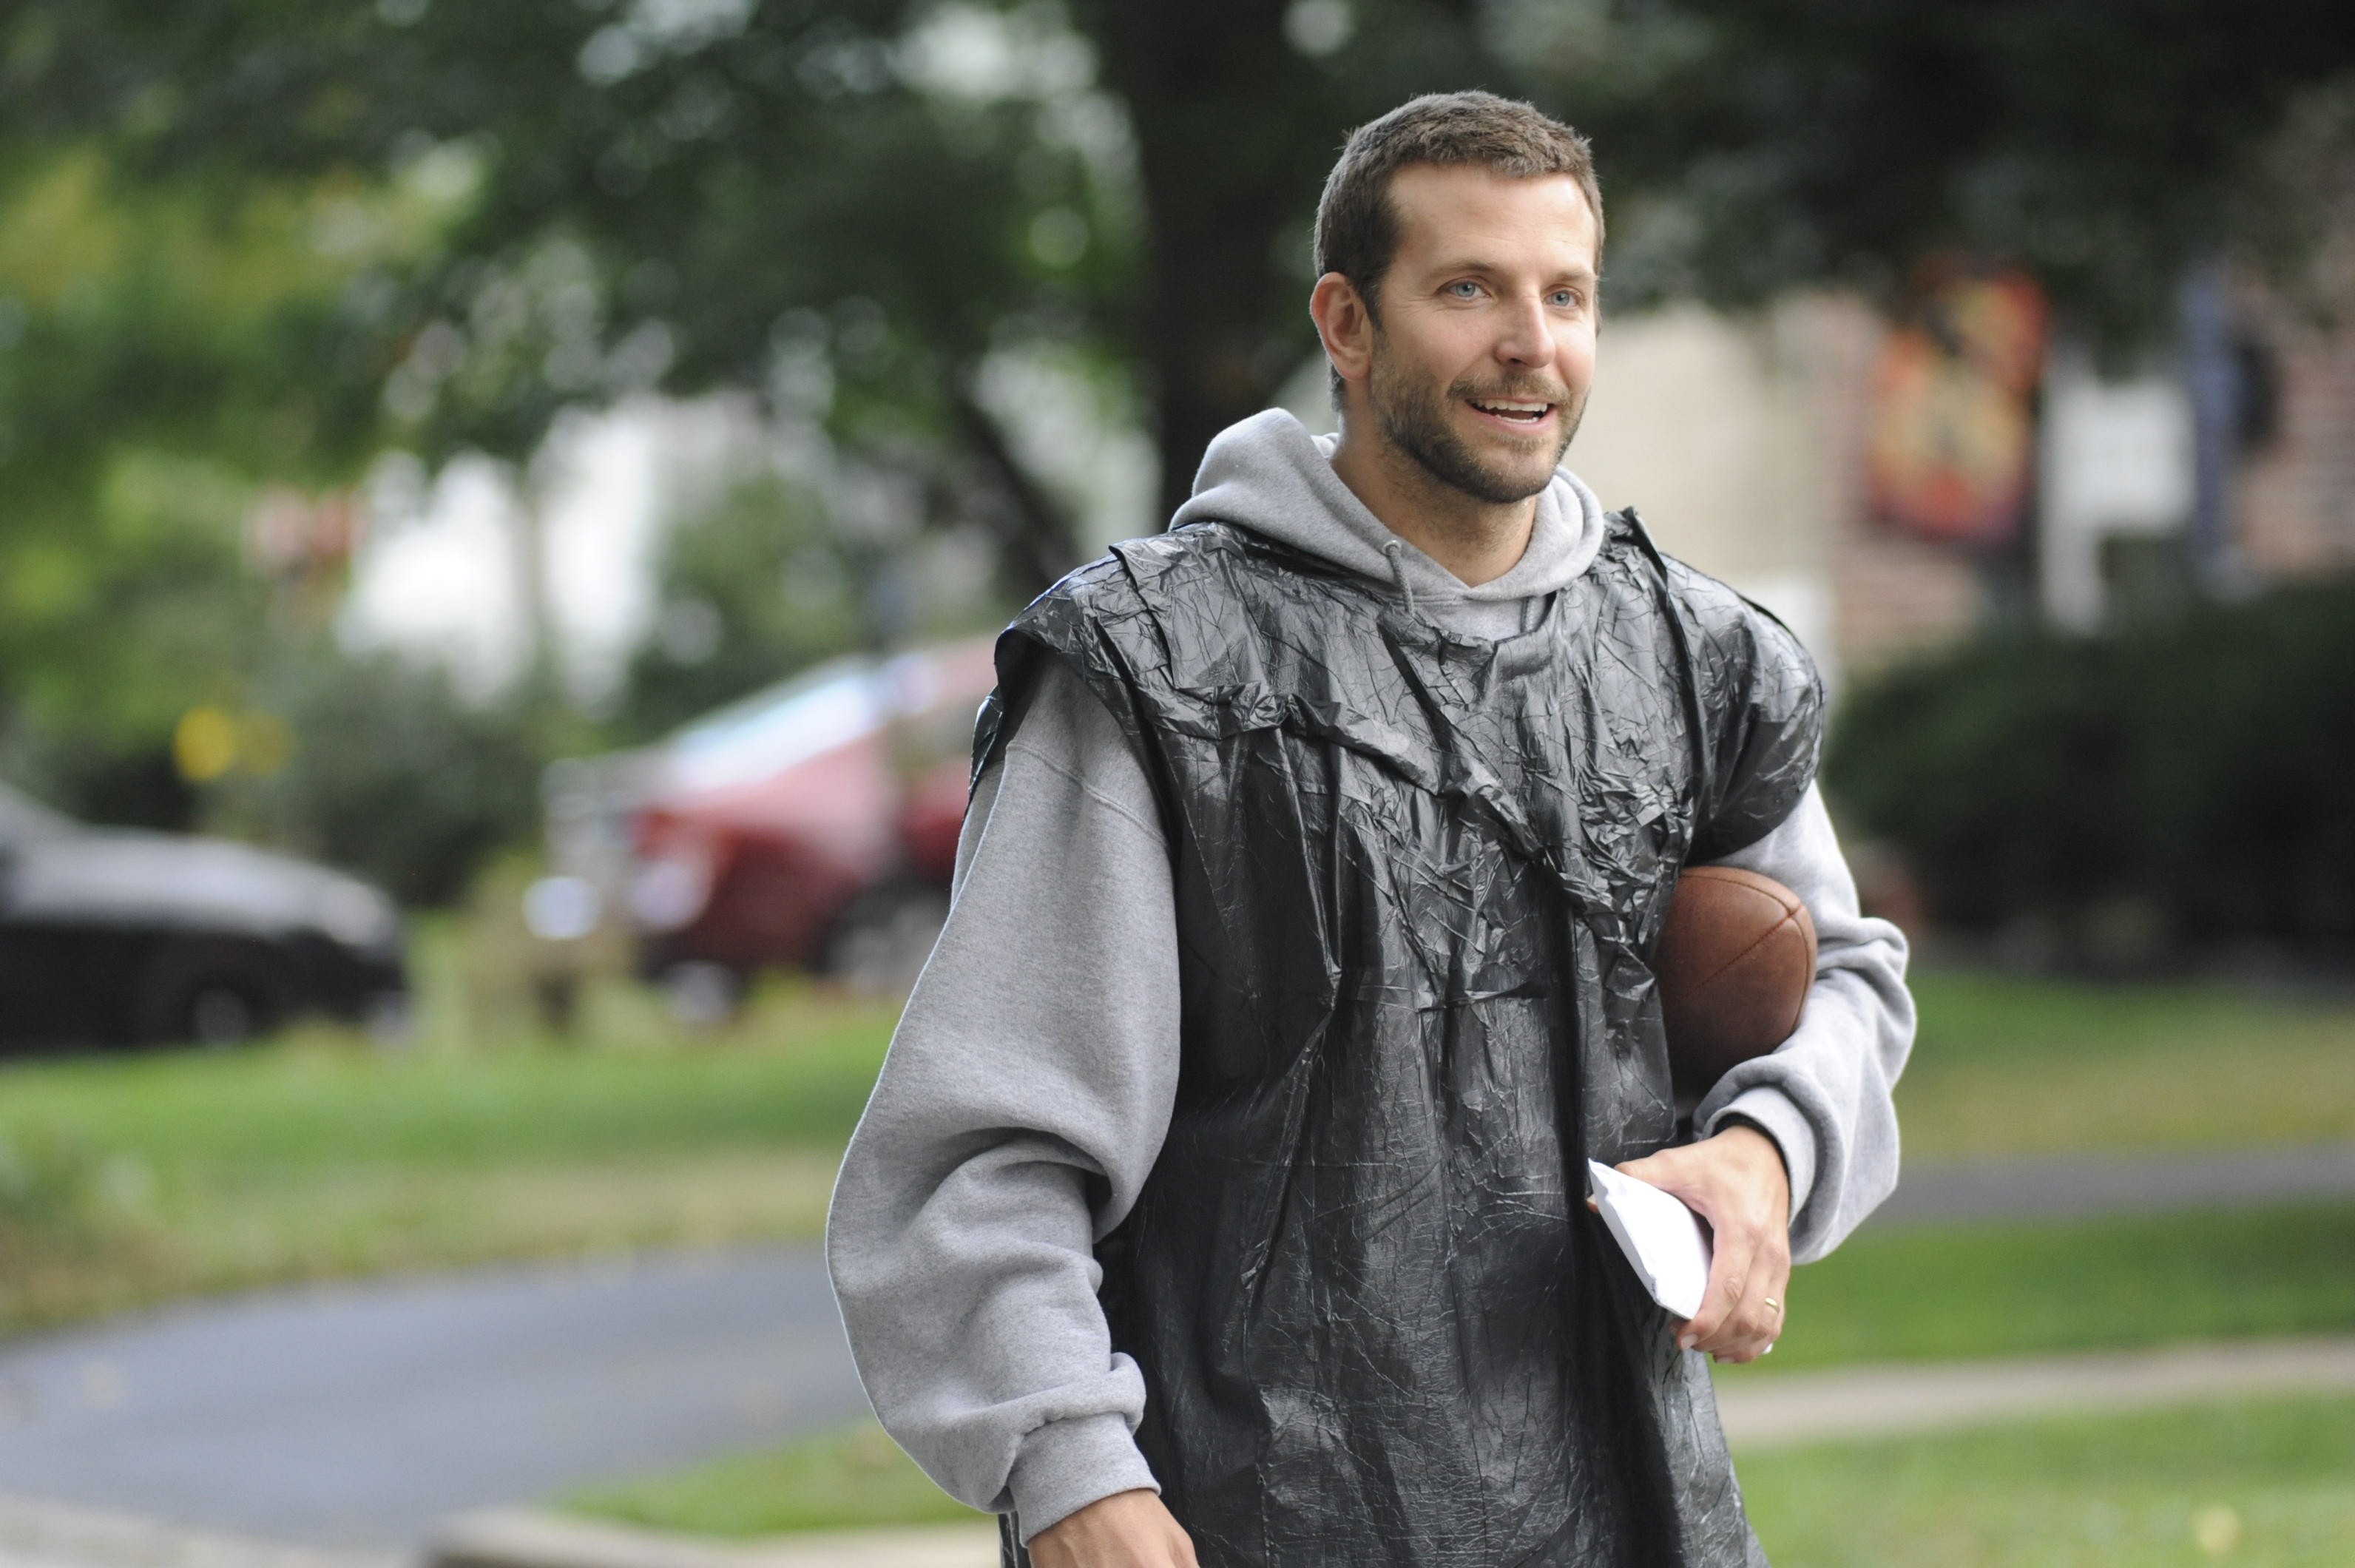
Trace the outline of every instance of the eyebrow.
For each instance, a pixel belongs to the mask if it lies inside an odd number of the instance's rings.
[[[1460,258],[1434,265],[1429,272],[1433,275],[1450,275],[1467,272],[1489,275],[1504,270],[1499,263],[1474,258]],[[1581,265],[1561,275],[1561,281],[1585,283],[1593,282],[1598,275],[1591,265]]]

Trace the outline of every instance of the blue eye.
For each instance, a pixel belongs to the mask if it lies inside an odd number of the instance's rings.
[[[1455,283],[1448,286],[1450,293],[1458,298],[1466,299],[1476,297],[1478,292],[1478,285],[1467,280]]]

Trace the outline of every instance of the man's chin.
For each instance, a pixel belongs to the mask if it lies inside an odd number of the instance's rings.
[[[1444,485],[1484,505],[1503,507],[1520,504],[1541,493],[1550,481],[1551,474],[1526,481],[1521,476],[1500,475],[1487,470],[1431,470],[1431,476]]]
[[[1482,501],[1495,505],[1510,505],[1529,499],[1543,491],[1552,480],[1557,461],[1550,447],[1540,452],[1487,453],[1465,452],[1453,472],[1435,472],[1435,476]]]
[[[1524,499],[1542,490],[1550,483],[1568,446],[1550,430],[1544,434],[1518,439],[1483,431],[1484,440],[1458,440],[1456,444],[1463,462],[1490,479],[1499,491],[1517,490],[1514,499]]]

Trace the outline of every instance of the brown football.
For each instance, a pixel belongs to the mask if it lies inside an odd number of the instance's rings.
[[[1817,937],[1810,915],[1798,897],[1781,883],[1754,872],[1721,866],[1700,866],[1681,873],[1654,964],[1663,1008],[1674,1088],[1682,1099],[1703,1096],[1734,1064],[1774,1051],[1796,1029],[1816,971]]]

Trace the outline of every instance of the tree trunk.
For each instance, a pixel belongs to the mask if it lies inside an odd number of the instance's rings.
[[[994,479],[1004,505],[990,511],[985,520],[998,537],[1000,572],[1006,587],[1023,599],[1038,593],[1080,562],[1076,528],[1066,509],[1014,454],[996,420],[968,391],[958,392],[953,406],[964,445]]]
[[[1313,342],[1305,330],[1307,284],[1280,251],[1285,230],[1312,210],[1322,178],[1348,128],[1332,112],[1325,76],[1285,38],[1282,0],[1190,0],[1181,5],[1098,0],[1084,19],[1100,46],[1107,82],[1127,103],[1137,133],[1149,235],[1147,291],[1137,345],[1155,379],[1164,518],[1188,494],[1203,449],[1219,430],[1263,408]]]

